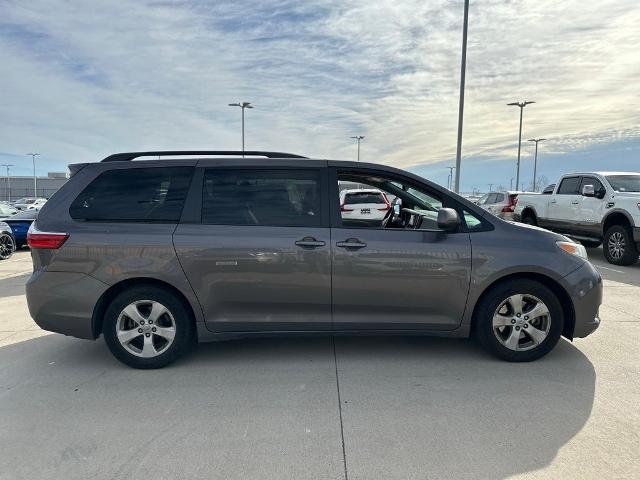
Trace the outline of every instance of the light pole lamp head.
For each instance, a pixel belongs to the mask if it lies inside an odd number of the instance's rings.
[[[540,142],[547,140],[546,138],[534,138],[527,140],[531,142],[536,142],[536,145],[539,141]]]
[[[235,103],[229,103],[228,106],[245,108],[254,108],[251,104],[250,102],[237,102]]]
[[[355,136],[351,136],[350,138],[354,139],[361,140],[365,138],[366,137],[362,135],[359,135]]]
[[[512,102],[507,104],[507,106],[517,106],[521,108],[523,108],[527,105],[532,104],[537,102],[533,101],[523,101],[521,102]]]

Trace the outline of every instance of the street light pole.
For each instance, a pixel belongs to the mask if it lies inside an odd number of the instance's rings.
[[[492,190],[492,188],[493,184],[491,182],[489,185],[489,192],[493,191]]]
[[[454,180],[453,174],[453,170],[457,167],[445,167],[448,168],[450,171],[448,178],[448,183],[447,187],[450,191],[451,190],[453,185],[452,184]]]
[[[519,106],[520,110],[519,133],[518,142],[517,169],[516,176],[516,190],[520,189],[519,188],[520,166],[521,140],[522,130],[523,110],[526,105],[536,103],[533,101],[525,101],[521,102],[514,102],[506,104],[509,106]]]
[[[34,197],[37,197],[37,183],[36,168],[35,157],[41,155],[38,153],[27,153],[26,155],[32,156],[33,165],[33,169],[34,189]]]
[[[530,142],[535,142],[535,149],[534,162],[533,191],[536,192],[536,188],[537,166],[537,159],[538,147],[538,143],[547,140],[544,138],[535,138],[527,140]]]
[[[460,180],[461,152],[464,104],[465,79],[466,73],[466,58],[467,40],[468,22],[469,0],[465,0],[463,26],[463,35],[461,61],[461,71],[460,84],[459,105],[458,128],[457,137],[456,160],[455,192],[459,194]]]
[[[245,110],[246,108],[250,109],[254,108],[250,102],[238,102],[234,103],[231,103],[227,106],[237,107],[241,107],[242,131],[242,157],[244,157],[245,147]]]
[[[365,136],[359,135],[355,136],[351,136],[350,138],[358,140],[357,141],[357,161],[360,162],[360,144],[361,140],[365,138]]]
[[[7,198],[9,202],[11,201],[10,184],[10,175],[9,171],[10,167],[15,166],[12,164],[2,164],[3,167],[6,167],[6,178],[7,194]]]

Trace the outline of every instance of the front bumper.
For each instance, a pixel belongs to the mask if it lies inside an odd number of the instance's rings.
[[[26,295],[29,311],[36,324],[45,330],[85,339],[95,339],[92,321],[94,308],[102,294],[108,289],[108,285],[86,274],[70,272],[50,272],[37,269],[26,283]]]
[[[577,270],[565,277],[565,281],[569,284],[569,292],[573,304],[575,316],[575,324],[571,338],[583,338],[594,332],[598,327],[600,323],[599,308],[602,302],[603,289],[602,278],[599,273],[590,262],[585,262],[585,264]]]

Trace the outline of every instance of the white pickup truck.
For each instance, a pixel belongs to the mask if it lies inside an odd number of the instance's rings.
[[[552,230],[573,237],[588,247],[596,247],[603,243],[604,254],[609,263],[620,265],[632,265],[638,260],[640,245],[640,173],[622,172],[588,172],[563,175],[550,194],[520,194],[514,213],[514,220]]]

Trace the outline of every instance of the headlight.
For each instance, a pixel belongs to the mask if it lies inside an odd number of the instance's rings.
[[[580,244],[571,242],[561,241],[556,242],[557,246],[567,253],[577,256],[586,260],[588,260],[587,252],[584,246]]]

